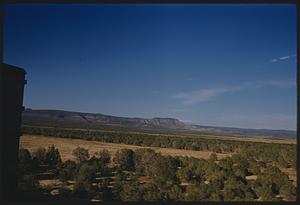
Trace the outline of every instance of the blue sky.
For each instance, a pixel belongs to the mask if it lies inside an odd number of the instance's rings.
[[[245,128],[296,129],[296,6],[291,4],[239,5],[204,5],[126,5],[76,4],[72,5],[30,4],[4,4],[3,56],[4,62],[25,68],[27,72],[27,84],[25,90],[24,105],[33,109],[59,109],[133,117],[174,117],[186,122],[204,125],[239,127]]]

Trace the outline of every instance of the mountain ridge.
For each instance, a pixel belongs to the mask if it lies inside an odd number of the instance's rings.
[[[59,110],[38,110],[26,109],[23,113],[23,122],[32,121],[51,121],[57,122],[65,120],[75,121],[79,122],[79,121],[83,122],[105,124],[119,126],[125,126],[139,128],[137,127],[144,128],[151,128],[172,129],[186,129],[190,127],[184,123],[177,119],[171,118],[165,118],[155,117],[150,119],[134,117],[135,118],[126,117],[122,117],[100,114],[102,113],[85,113],[69,111]]]
[[[140,129],[144,129],[180,131],[189,131],[210,133],[219,134],[225,133],[230,134],[244,135],[251,136],[264,136],[276,138],[296,138],[296,131],[286,130],[257,129],[226,127],[205,126],[203,125],[188,124],[174,118],[169,118],[155,117],[151,118],[129,117],[122,117],[102,114],[100,113],[85,113],[81,112],[60,110],[50,109],[25,109],[22,115],[23,123],[28,124],[50,123],[51,124],[80,124],[98,126],[105,126],[120,127]]]

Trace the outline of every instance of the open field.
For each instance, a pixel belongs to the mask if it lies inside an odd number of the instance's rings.
[[[269,143],[284,144],[296,144],[296,139],[286,138],[272,138],[264,136],[248,136],[236,134],[229,134],[227,133],[223,135],[219,134],[197,133],[180,132],[174,133],[159,133],[161,132],[153,133],[145,130],[145,131],[140,130],[138,131],[130,131],[126,130],[128,131],[122,131],[122,133],[131,134],[145,134],[149,136],[167,136],[171,137],[173,136],[185,138],[185,137],[201,139],[216,139],[223,140],[236,141],[257,142]],[[118,133],[121,131],[106,129],[102,130],[96,129],[89,129],[89,131],[93,131],[101,133]],[[87,131],[87,129],[77,128],[68,128],[64,127],[63,130],[72,130]],[[37,126],[35,127],[44,128],[53,128],[55,127],[47,126]],[[33,127],[31,126],[25,125],[28,127]]]
[[[60,151],[61,157],[63,161],[70,159],[71,160],[75,160],[75,158],[72,154],[72,151],[79,146],[89,150],[90,155],[94,155],[95,153],[100,151],[104,149],[108,150],[113,157],[118,150],[126,148],[134,150],[144,148],[148,148],[154,150],[154,151],[163,155],[178,156],[187,156],[191,157],[208,159],[212,152],[208,151],[197,151],[180,149],[168,148],[153,147],[130,145],[125,144],[109,143],[104,142],[87,140],[79,139],[63,138],[46,136],[38,135],[23,135],[20,139],[20,148],[25,148],[30,150],[31,152],[35,150],[39,147],[46,147],[53,145]],[[40,178],[39,182],[42,187],[50,190],[50,195],[55,195],[59,194],[59,188],[64,187],[73,190],[74,186],[74,181],[70,180],[65,184],[59,179],[51,177],[47,178]],[[296,171],[292,168],[285,168],[279,167],[282,172],[286,173],[295,187],[297,182]],[[109,181],[109,187],[112,188],[115,182],[115,176],[106,177]],[[247,181],[253,181],[257,180],[257,175],[246,176]],[[218,160],[223,158],[227,156],[231,156],[233,154],[223,154],[217,153]],[[143,183],[149,179],[144,176],[138,179],[139,183]],[[183,181],[180,186],[187,186],[192,185]],[[98,180],[103,177],[101,177],[95,179]]]
[[[72,155],[72,151],[79,146],[83,148],[88,149],[90,154],[92,155],[96,152],[98,152],[103,149],[107,149],[113,156],[118,149],[125,149],[125,148],[134,150],[142,148],[147,148],[155,150],[155,151],[164,155],[179,156],[186,156],[198,158],[203,158],[207,159],[212,152],[208,151],[198,151],[178,149],[168,148],[150,147],[146,147],[131,145],[122,144],[108,143],[96,141],[92,141],[77,139],[73,139],[59,138],[43,136],[24,135],[20,137],[20,148],[26,148],[33,152],[36,149],[41,146],[46,148],[53,144],[59,151],[63,160],[75,160],[74,156]],[[231,155],[229,154],[217,154],[219,160],[220,159]]]
[[[212,138],[224,140],[242,141],[255,142],[273,143],[284,144],[296,144],[296,139],[288,139],[266,138],[260,137],[262,138],[256,137],[245,137],[237,136],[231,135],[233,136],[229,136],[223,137],[225,136],[211,135],[204,135],[206,136],[201,136],[201,138],[212,139]]]
[[[179,149],[169,148],[151,147],[131,145],[123,144],[109,143],[97,141],[91,141],[79,139],[59,138],[46,136],[24,135],[20,137],[20,148],[25,148],[33,151],[39,147],[43,147],[47,148],[53,144],[59,150],[61,157],[63,161],[70,159],[71,160],[75,160],[75,158],[72,154],[72,151],[79,146],[83,148],[88,149],[90,154],[93,155],[103,149],[107,149],[113,157],[115,152],[121,149],[125,149],[125,148],[134,150],[143,148],[147,148],[152,149],[157,152],[163,155],[178,156],[187,156],[191,157],[208,159],[212,152],[208,151],[198,151]],[[289,177],[293,182],[295,186],[297,179],[295,170],[288,168],[281,168],[282,171],[289,175]],[[218,160],[219,159],[232,155],[230,154],[223,154],[217,153]]]
[[[286,138],[275,138],[263,136],[242,136],[237,134],[233,134],[229,135],[229,134],[224,135],[212,134],[200,134],[202,135],[196,134],[184,134],[184,136],[201,138],[208,139],[215,139],[226,140],[239,141],[258,142],[269,143],[288,144],[295,144],[297,143],[296,139]]]

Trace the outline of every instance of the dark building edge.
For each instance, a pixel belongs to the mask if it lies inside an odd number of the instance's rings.
[[[0,138],[1,144],[1,185],[1,199],[5,201],[15,197],[17,189],[17,165],[18,157],[19,141],[21,134],[21,130],[22,112],[24,108],[23,105],[24,85],[26,84],[25,78],[26,72],[24,69],[13,66],[8,64],[2,63],[1,68],[1,140]]]
[[[297,1],[297,18],[296,22],[297,30],[297,69],[296,73],[297,81],[297,142],[296,140],[297,146],[297,193],[296,200],[299,204],[300,199],[299,194],[300,194],[299,191],[300,182],[299,184],[300,174],[300,162],[299,164],[300,148],[299,144],[300,140],[300,131],[299,133],[300,124],[299,120],[300,116],[299,109],[300,111],[300,104],[299,100],[300,94],[300,76],[299,63],[300,59],[299,55],[300,41],[299,35],[300,31],[300,25],[299,27],[300,19],[300,8],[299,1]]]

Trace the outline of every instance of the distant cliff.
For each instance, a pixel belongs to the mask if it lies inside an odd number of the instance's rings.
[[[87,113],[73,112],[58,110],[38,110],[26,109],[23,113],[23,123],[44,123],[67,124],[76,123],[98,125],[104,125],[124,127],[131,128],[139,128],[160,129],[183,130],[191,127],[182,122],[177,119],[169,118],[155,118],[149,119],[139,118],[135,118],[119,117],[100,114]]]
[[[249,129],[225,127],[221,127],[207,126],[187,124],[177,119],[171,118],[158,118],[158,117],[150,119],[140,118],[136,118],[120,117],[101,114],[87,113],[75,112],[59,110],[38,110],[26,109],[22,116],[24,124],[39,125],[53,125],[57,126],[80,127],[88,127],[95,128],[112,127],[141,129],[154,130],[177,131],[183,131],[201,133],[211,133],[220,135],[223,134],[237,134],[243,136],[258,136],[282,138],[296,138],[296,131],[284,130],[255,129]]]

